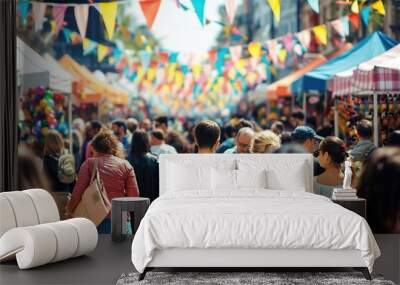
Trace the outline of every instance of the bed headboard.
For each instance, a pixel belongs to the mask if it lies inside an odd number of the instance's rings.
[[[161,154],[159,160],[159,170],[160,196],[167,192],[167,186],[171,178],[168,171],[172,171],[171,165],[176,165],[187,166],[189,169],[191,166],[212,167],[224,165],[228,165],[234,169],[239,169],[242,167],[249,169],[260,169],[264,168],[276,170],[280,173],[284,173],[284,179],[296,179],[291,174],[295,170],[305,176],[304,177],[303,181],[299,182],[305,185],[299,185],[308,192],[313,192],[313,158],[311,154],[208,154]]]

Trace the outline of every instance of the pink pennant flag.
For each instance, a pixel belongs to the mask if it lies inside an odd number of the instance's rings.
[[[225,5],[228,18],[229,23],[232,25],[234,21],[234,19],[236,12],[237,8],[236,4],[236,0],[225,0]]]
[[[336,32],[338,32],[341,37],[345,37],[346,35],[345,29],[343,23],[344,22],[340,19],[337,19],[331,22],[331,26],[333,27]]]
[[[269,53],[274,64],[277,64],[278,62],[278,45],[277,40],[273,39],[275,40],[269,40],[267,43]]]
[[[88,19],[89,5],[85,4],[80,4],[75,6],[74,11],[76,22],[80,33],[82,38],[85,38],[86,34],[87,25]]]
[[[37,2],[32,2],[32,10],[35,26],[35,30],[36,32],[42,29],[44,16],[45,15],[46,5],[45,3]]]
[[[64,25],[64,18],[67,7],[66,5],[56,5],[54,6],[52,11],[53,17],[56,23],[56,33],[58,33]]]
[[[310,47],[311,39],[311,34],[309,30],[305,30],[303,31],[298,33],[297,36],[299,40],[303,45],[304,47],[308,49]]]
[[[241,58],[242,52],[242,46],[238,45],[239,46],[233,46],[229,48],[232,60],[235,62]]]
[[[293,49],[293,38],[292,34],[288,34],[282,38],[282,41],[283,45],[288,52],[291,52]]]

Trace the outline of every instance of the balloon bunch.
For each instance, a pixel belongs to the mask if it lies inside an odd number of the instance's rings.
[[[30,141],[37,140],[43,144],[45,136],[46,136],[50,129],[55,129],[65,136],[67,135],[68,127],[65,121],[65,112],[64,108],[65,98],[62,94],[57,93],[43,87],[38,87],[34,89],[30,89],[26,96],[23,97],[21,104],[21,109],[23,118],[20,118],[20,128],[22,140]]]

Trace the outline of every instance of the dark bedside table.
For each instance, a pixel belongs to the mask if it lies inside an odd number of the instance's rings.
[[[356,198],[352,199],[332,199],[333,202],[342,206],[343,207],[356,213],[362,217],[366,219],[366,200],[362,198]]]

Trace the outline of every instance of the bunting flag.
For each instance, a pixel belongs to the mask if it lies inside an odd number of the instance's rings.
[[[54,5],[53,8],[52,12],[53,18],[56,23],[56,33],[58,33],[64,25],[64,18],[67,7],[66,5]]]
[[[346,17],[342,17],[331,22],[331,26],[337,31],[342,38],[345,38],[349,33],[349,25],[348,18]]]
[[[309,30],[305,30],[298,33],[297,32],[297,37],[302,45],[306,48],[308,49],[310,47],[311,39],[311,35]]]
[[[83,39],[84,37],[85,39],[88,20],[89,5],[87,4],[79,4],[81,5],[76,5],[74,8],[74,12],[76,21],[80,34]]]
[[[46,4],[45,3],[37,2],[32,2],[32,11],[34,20],[35,28],[35,32],[36,32],[42,29],[45,12],[46,8]]]
[[[161,2],[161,0],[141,0],[139,3],[143,13],[146,19],[146,22],[149,29],[151,29],[159,9]]]
[[[231,46],[229,49],[231,57],[233,61],[234,62],[238,61],[241,57],[242,51],[242,46],[238,45],[236,46]]]
[[[367,26],[368,28],[369,20],[369,16],[371,11],[371,7],[367,6],[362,9],[360,14],[361,18],[362,21],[366,28]]]
[[[320,12],[319,7],[319,0],[307,0],[308,2],[308,3],[315,12],[318,13]]]
[[[24,24],[25,20],[26,21],[29,9],[29,4],[28,0],[19,0],[18,4],[18,8],[20,12],[20,18]]]
[[[110,40],[111,40],[113,36],[114,32],[117,13],[117,2],[103,2],[97,4],[99,9],[99,13],[102,15],[103,19],[106,29],[109,41]]]
[[[150,64],[152,55],[151,54],[150,52],[144,51],[143,50],[139,52],[139,56],[142,66],[142,68],[146,71]]]
[[[251,42],[248,47],[249,54],[253,57],[256,58],[260,57],[261,51],[261,44],[257,42]]]
[[[312,29],[316,37],[320,44],[327,45],[327,29],[326,25],[321,25],[317,26],[312,28]]]
[[[282,41],[283,45],[288,52],[291,52],[293,49],[293,38],[292,34],[289,34],[285,35],[282,39]]]
[[[102,62],[107,55],[111,52],[111,48],[107,46],[102,44],[98,44],[97,47],[97,58],[98,62]]]
[[[281,10],[280,4],[280,0],[267,0],[269,4],[273,14],[277,22],[281,21],[280,20]]]
[[[63,28],[63,33],[67,43],[71,43],[71,30],[67,29],[68,28]]]
[[[351,6],[351,11],[356,14],[359,14],[359,9],[358,0],[354,0]]]
[[[349,18],[346,16],[340,18],[343,24],[344,32],[345,36],[348,36],[350,33],[350,29]]]
[[[207,0],[191,0],[191,2],[194,8],[196,14],[202,26],[204,26],[204,15],[205,1]]]
[[[358,29],[360,25],[359,16],[358,14],[352,13],[349,16],[348,14],[348,18],[351,23],[354,27],[354,28]]]
[[[86,55],[87,55],[95,51],[96,51],[97,46],[98,46],[97,42],[95,42],[89,39],[85,38],[82,42],[83,48],[83,54]]]
[[[232,25],[234,21],[234,19],[236,12],[237,7],[236,4],[236,0],[225,0],[225,5],[228,18],[229,23]]]
[[[385,12],[385,8],[383,3],[382,0],[378,0],[378,1],[372,4],[371,7],[372,9],[376,10],[379,14],[383,15],[387,14]]]

